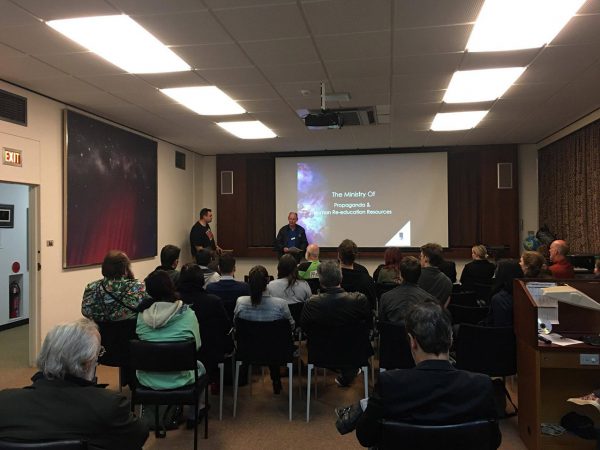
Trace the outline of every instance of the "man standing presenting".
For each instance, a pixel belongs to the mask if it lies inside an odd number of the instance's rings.
[[[550,258],[553,264],[549,268],[552,274],[553,278],[562,279],[570,279],[575,278],[575,275],[573,267],[566,256],[569,252],[568,244],[563,240],[554,240],[549,248]]]
[[[190,233],[190,244],[192,256],[195,257],[197,252],[202,249],[208,249],[215,252],[220,255],[222,250],[216,243],[209,224],[212,222],[213,216],[212,210],[204,207],[200,212],[198,221],[193,226]]]
[[[296,212],[290,212],[288,215],[288,225],[283,226],[279,231],[276,238],[275,249],[278,253],[278,258],[288,253],[294,256],[297,262],[299,262],[307,248],[308,244],[305,231],[303,227],[297,224],[298,220],[298,216]]]

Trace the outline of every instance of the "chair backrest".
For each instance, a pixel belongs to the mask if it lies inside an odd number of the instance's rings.
[[[516,374],[516,340],[513,327],[488,327],[469,324],[462,324],[455,339],[456,361],[456,368],[486,374],[490,376],[508,376]]]
[[[99,360],[99,364],[115,367],[124,367],[128,365],[129,359],[129,341],[137,338],[136,331],[137,319],[127,319],[129,320],[115,321],[97,322],[101,338],[101,345],[105,348],[106,352]]]
[[[247,363],[263,365],[282,365],[293,361],[293,355],[294,347],[290,323],[287,319],[282,319],[274,321],[252,321],[238,318],[235,322],[236,358]]]
[[[296,326],[296,327],[300,326],[300,323],[304,306],[304,302],[297,302],[295,303],[288,303],[288,306],[293,319],[294,319]]]
[[[313,295],[318,293],[320,288],[320,283],[318,278],[312,278],[306,280],[309,285],[310,288]]]
[[[62,440],[60,441],[32,442],[18,442],[0,441],[0,450],[72,450],[87,450],[88,448],[87,443],[83,441],[71,440]]]
[[[477,300],[482,300],[487,303],[489,302],[491,295],[490,297],[492,286],[492,280],[488,283],[483,283],[475,282],[471,284],[470,289],[476,293]]]
[[[445,450],[496,450],[500,444],[498,423],[493,420],[482,420],[452,425],[419,425],[388,421],[382,421],[382,435],[378,449],[385,450],[403,448],[414,450],[437,450],[441,448]]]
[[[383,294],[393,289],[399,285],[396,283],[389,283],[391,282],[381,283],[377,282],[376,284],[375,282],[376,296],[378,300],[379,300]]]
[[[452,317],[452,324],[461,324],[465,323],[474,324],[478,324],[487,317],[489,311],[489,307],[485,306],[480,307],[478,306],[473,307],[469,306],[456,305],[451,303],[448,305],[448,309]]]
[[[404,323],[379,322],[378,327],[380,335],[379,356],[379,367],[387,370],[398,369],[411,368],[415,366],[410,347]]]
[[[307,333],[308,362],[320,367],[331,368],[348,368],[361,367],[367,365],[369,357],[374,354],[369,337],[369,327],[367,323],[358,323],[352,325],[335,327],[311,328]]]
[[[452,292],[450,298],[450,304],[455,304],[463,306],[469,306],[473,307],[477,306],[477,294],[473,291],[461,291],[459,292]]]
[[[196,343],[191,338],[190,340],[167,342],[158,342],[135,340],[130,340],[130,365],[132,369],[137,370],[160,372],[172,372],[177,371],[192,370],[197,373]]]

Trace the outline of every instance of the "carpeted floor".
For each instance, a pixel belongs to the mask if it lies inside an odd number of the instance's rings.
[[[209,423],[209,440],[202,439],[203,423],[199,427],[199,448],[208,450],[227,449],[308,449],[313,450],[350,449],[362,449],[353,433],[343,436],[339,435],[335,427],[335,417],[333,409],[338,406],[351,404],[363,396],[362,384],[358,378],[352,387],[345,389],[338,388],[333,381],[334,374],[327,371],[327,378],[319,377],[318,398],[311,401],[311,422],[305,423],[306,400],[304,387],[303,398],[299,398],[297,378],[294,378],[293,422],[288,422],[287,378],[283,378],[283,390],[281,395],[273,395],[268,373],[263,377],[257,369],[253,377],[252,395],[248,386],[240,387],[237,418],[232,417],[233,402],[231,386],[225,388],[223,421],[218,421],[218,396],[211,396],[212,406]],[[25,386],[36,369],[27,367],[27,351],[28,325],[0,332],[0,389]],[[150,450],[188,450],[192,448],[193,432],[182,427],[178,430],[168,431],[166,439],[156,439],[152,433],[143,449]],[[525,447],[518,436],[516,417],[501,421],[503,440],[501,450],[524,450]],[[118,378],[118,369],[99,365],[97,374],[100,382],[110,384],[109,388],[117,390]]]

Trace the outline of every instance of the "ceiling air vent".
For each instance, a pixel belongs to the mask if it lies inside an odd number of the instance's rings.
[[[2,90],[0,90],[0,120],[3,120],[25,126],[27,126],[27,98]]]

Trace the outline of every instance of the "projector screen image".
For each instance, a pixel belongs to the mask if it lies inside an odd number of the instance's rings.
[[[353,239],[359,247],[417,247],[429,242],[435,242],[448,247],[447,156],[444,152],[427,153],[418,153],[316,157],[284,157],[276,159],[276,215],[278,228],[286,224],[288,212],[297,211],[300,225],[305,228],[309,243],[315,243],[323,247],[337,247],[344,238]]]

